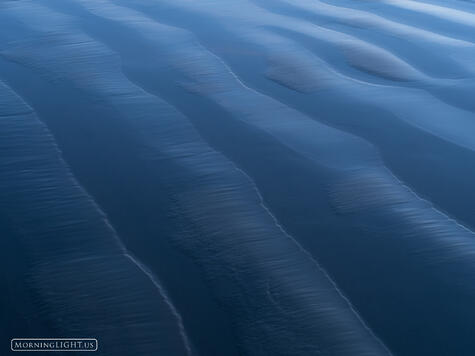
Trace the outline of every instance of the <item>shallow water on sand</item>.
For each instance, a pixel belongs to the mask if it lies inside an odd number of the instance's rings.
[[[0,301],[5,321],[0,329],[6,345],[11,337],[98,337],[101,355],[408,355],[473,355],[475,351],[475,233],[475,113],[472,97],[475,77],[475,4],[466,1],[444,2],[397,1],[249,0],[230,1],[24,0],[0,2],[0,237],[3,294]]]

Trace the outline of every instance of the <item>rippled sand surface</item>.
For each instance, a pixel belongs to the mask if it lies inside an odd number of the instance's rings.
[[[475,354],[475,8],[474,1],[351,0],[0,0],[0,256],[2,287],[2,356],[13,337],[97,337],[100,355],[215,356],[302,356],[311,355],[334,356],[470,356]]]

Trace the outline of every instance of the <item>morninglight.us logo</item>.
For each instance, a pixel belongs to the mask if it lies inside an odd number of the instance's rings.
[[[92,352],[98,350],[98,341],[94,338],[15,338],[11,340],[11,351],[17,351],[30,352],[35,351],[39,352],[58,351],[64,352],[69,351],[76,352],[87,351]]]

